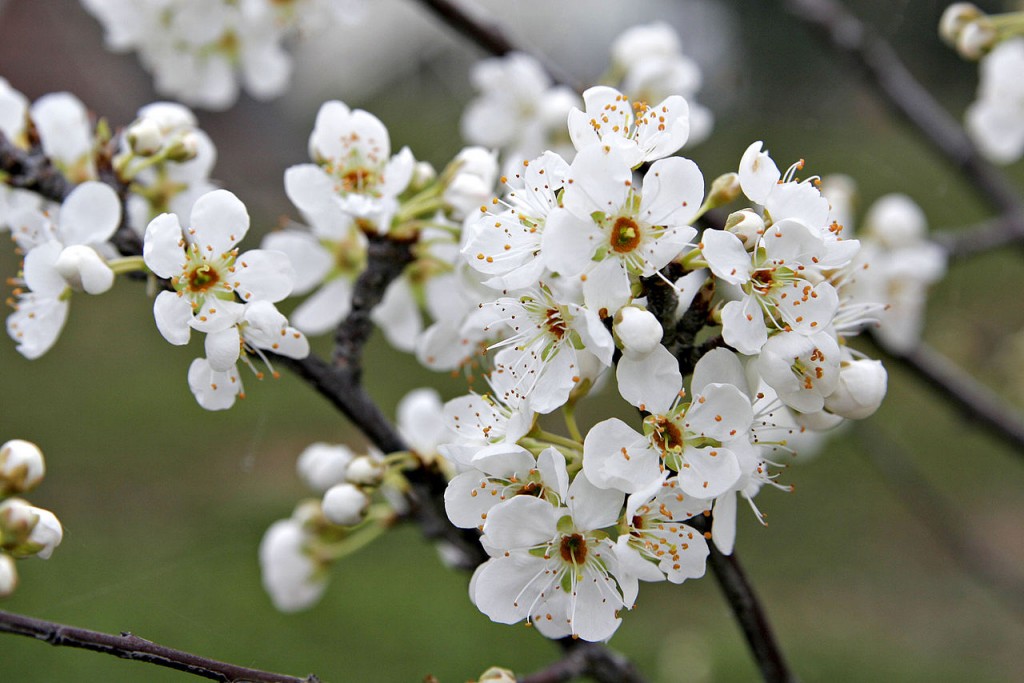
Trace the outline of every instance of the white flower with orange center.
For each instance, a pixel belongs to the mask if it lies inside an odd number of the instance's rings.
[[[605,86],[595,86],[583,92],[585,111],[574,108],[569,112],[568,123],[570,137],[577,150],[581,151],[596,143],[619,149],[631,169],[644,162],[665,158],[677,152],[687,141],[690,128],[688,103],[679,95],[670,96],[653,107],[641,102],[630,102],[629,98],[613,88]]]
[[[161,292],[154,302],[154,315],[161,334],[172,344],[182,345],[188,342],[192,326],[223,317],[228,328],[233,322],[227,309],[240,302],[279,301],[291,292],[295,273],[288,258],[281,252],[266,250],[251,250],[240,255],[235,245],[245,236],[249,227],[249,217],[244,204],[228,191],[217,190],[199,197],[191,211],[191,228],[183,228],[175,214],[162,214],[152,221],[146,229],[143,254],[145,263],[156,276],[169,279],[174,290]]]
[[[703,175],[692,161],[677,157],[656,161],[645,176],[639,192],[633,187],[631,170],[623,154],[614,147],[595,145],[580,151],[569,170],[563,198],[564,209],[554,209],[548,218],[542,242],[543,255],[549,268],[560,274],[581,279],[586,306],[602,316],[612,315],[631,300],[631,282],[641,276],[651,276],[666,265],[693,241],[697,232],[689,224],[697,214],[703,198]]]
[[[483,543],[492,557],[478,569],[471,583],[472,600],[480,610],[494,621],[501,623],[531,622],[545,637],[559,638],[571,635],[588,641],[603,641],[610,637],[621,622],[619,611],[633,606],[637,591],[636,576],[621,571],[614,543],[602,529],[614,525],[620,516],[623,500],[621,492],[597,488],[580,472],[562,497],[565,506],[556,506],[544,499],[528,495],[518,495],[491,510],[484,525]]]

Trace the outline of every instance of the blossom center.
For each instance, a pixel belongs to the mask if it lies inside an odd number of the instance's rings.
[[[672,421],[667,418],[660,416],[653,421],[653,430],[651,437],[656,446],[664,452],[676,451],[680,451],[684,448],[685,442],[684,434]]]
[[[546,311],[545,318],[545,324],[548,330],[556,340],[561,340],[567,331],[567,327],[566,323],[562,317],[560,311],[556,308],[551,308]]]
[[[570,536],[563,536],[560,545],[560,552],[561,556],[565,562],[577,565],[583,565],[586,559],[588,550],[585,538],[579,534],[573,534]]]
[[[627,253],[632,251],[640,244],[640,229],[637,223],[633,219],[623,216],[616,219],[611,231],[610,246],[615,252],[622,253]]]
[[[204,293],[217,284],[220,280],[220,276],[216,269],[205,263],[190,270],[187,275],[187,286],[190,291],[200,293]]]

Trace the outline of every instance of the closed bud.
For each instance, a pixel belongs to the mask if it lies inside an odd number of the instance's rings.
[[[0,496],[24,492],[30,490],[39,484],[45,475],[45,464],[42,452],[35,444],[22,440],[11,440],[0,446]]]
[[[844,362],[840,369],[838,386],[835,391],[825,399],[825,408],[832,413],[850,419],[864,419],[876,411],[885,395],[887,387],[887,374],[881,362],[876,360],[862,359]]]
[[[18,580],[18,576],[13,558],[6,554],[0,553],[0,599],[11,595],[17,586]]]
[[[478,683],[514,683],[517,679],[514,673],[508,669],[500,667],[490,667],[478,678]]]
[[[168,146],[165,156],[166,160],[177,162],[184,162],[194,159],[198,155],[199,149],[199,139],[193,132],[189,132],[182,135]]]
[[[964,25],[957,38],[956,47],[959,54],[966,59],[977,60],[989,52],[998,42],[999,34],[995,26],[986,18],[982,18]]]
[[[333,523],[342,526],[353,526],[362,521],[363,515],[369,503],[369,498],[356,486],[350,483],[342,483],[331,488],[325,494],[322,501],[323,512],[327,519]]]
[[[465,216],[485,202],[492,196],[498,172],[497,160],[494,153],[478,146],[463,148],[450,164],[450,178],[444,191],[444,199],[454,210],[457,215]]]
[[[346,472],[345,478],[348,482],[359,485],[372,486],[380,485],[384,475],[384,469],[383,464],[379,459],[366,455],[356,457],[350,464]]]
[[[300,477],[310,488],[318,492],[324,492],[333,486],[346,481],[346,471],[352,461],[354,456],[350,449],[343,445],[335,445],[319,442],[310,445],[301,453],[297,461],[297,470]]]
[[[927,219],[921,207],[908,196],[900,193],[892,193],[882,197],[873,203],[864,219],[864,232],[891,249],[913,246],[920,243],[927,236]]]
[[[115,274],[103,258],[91,247],[84,245],[72,245],[63,249],[55,262],[54,267],[72,289],[95,295],[104,293],[112,287],[115,279]]]
[[[736,235],[741,241],[746,249],[751,250],[755,248],[765,230],[765,222],[757,213],[750,209],[745,209],[729,215],[725,225],[726,230]]]
[[[960,2],[950,5],[943,13],[939,25],[939,34],[943,41],[949,45],[955,47],[960,34],[966,25],[984,16],[984,13],[972,3]]]
[[[622,308],[616,316],[613,326],[613,330],[625,350],[641,354],[647,354],[654,350],[660,343],[664,333],[662,326],[654,315],[647,310],[631,306]]]
[[[712,184],[706,202],[708,208],[715,208],[730,203],[739,197],[742,191],[739,180],[738,174],[734,172],[730,172],[722,175],[715,179]]]
[[[54,550],[61,542],[63,533],[61,525],[54,514],[47,510],[33,506],[23,499],[11,498],[0,503],[0,537],[3,549],[15,557],[37,556],[42,559],[48,559]]]
[[[436,169],[429,162],[423,161],[418,161],[414,166],[412,178],[410,182],[410,188],[414,190],[419,190],[424,188],[436,179],[437,175]]]
[[[147,157],[155,154],[161,149],[163,142],[163,135],[156,121],[149,118],[143,118],[130,126],[126,133],[129,144],[133,152],[138,155]]]

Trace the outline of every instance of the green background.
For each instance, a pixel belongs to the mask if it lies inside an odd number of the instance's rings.
[[[248,398],[225,413],[206,413],[195,404],[184,378],[200,347],[170,348],[157,333],[143,288],[125,281],[104,297],[75,296],[67,327],[52,352],[34,363],[21,358],[10,343],[0,344],[0,439],[27,438],[44,447],[50,472],[31,501],[55,511],[67,529],[63,544],[49,561],[19,561],[21,587],[0,608],[108,632],[130,631],[159,643],[250,666],[296,674],[317,673],[326,681],[416,681],[431,673],[446,683],[471,679],[494,663],[528,673],[557,657],[557,649],[529,629],[492,624],[467,601],[467,577],[447,570],[413,527],[398,529],[336,567],[323,602],[298,616],[277,614],[260,588],[255,549],[265,528],[307,494],[294,472],[295,457],[310,441],[362,442],[320,396],[290,376],[260,383],[245,374]],[[973,546],[969,561],[1019,587],[1024,581],[1024,471],[1020,455],[987,436],[931,391],[890,365],[890,393],[879,415],[836,436],[822,455],[782,474],[797,492],[764,491],[757,502],[771,523],[765,528],[741,514],[737,550],[760,593],[793,669],[806,681],[1007,681],[1019,676],[1019,646],[1024,641],[1019,588],[1016,609],[951,551],[965,534]],[[737,22],[737,58],[699,95],[718,115],[714,137],[690,153],[709,178],[733,168],[748,142],[763,138],[781,166],[803,156],[809,173],[845,172],[857,178],[864,204],[889,191],[908,192],[921,204],[935,229],[952,229],[987,218],[986,208],[944,163],[851,77],[846,66],[768,2],[724,2]],[[7,2],[0,17],[0,73],[30,97],[68,88],[117,125],[130,121],[137,106],[156,98],[134,57],[104,53],[100,29],[74,1]],[[757,678],[751,659],[712,578],[679,585],[646,585],[612,641],[654,681],[748,681]],[[1024,345],[1012,337],[1024,328],[1019,292],[1024,273],[1019,250],[956,264],[930,300],[926,339],[1019,407],[1024,393]],[[259,104],[245,99],[229,113],[199,115],[221,154],[214,176],[248,203],[255,219],[248,245],[291,210],[279,181],[285,167],[306,160],[306,139],[319,101]],[[455,42],[430,61],[384,83],[389,92],[346,102],[374,111],[390,128],[394,147],[408,144],[417,156],[442,164],[458,149],[458,111],[470,95],[464,78],[475,49]],[[912,69],[957,117],[973,96],[977,74],[934,38],[941,2],[862,2],[852,5],[891,38]],[[0,682],[189,680],[184,674],[0,635]],[[456,380],[428,373],[381,342],[370,344],[365,371],[371,391],[389,413],[406,390],[432,383],[449,399],[464,390]],[[953,521],[914,515],[910,489],[881,475],[874,462],[910,462],[947,503]],[[649,3],[639,14],[686,21],[676,3]],[[507,15],[544,10],[542,3],[517,2]],[[575,67],[580,75],[595,76],[605,62]],[[1,272],[13,273],[16,259],[5,252]],[[591,423],[606,416],[598,404],[584,416]],[[1009,172],[1024,187],[1020,164]]]

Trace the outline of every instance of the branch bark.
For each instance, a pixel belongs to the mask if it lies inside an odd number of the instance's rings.
[[[459,3],[452,0],[419,0],[421,4],[429,10],[441,21],[489,54],[499,57],[514,52],[529,53],[510,38],[495,20],[481,16],[479,9],[474,14],[462,7]],[[571,88],[578,92],[582,89],[574,80],[555,66],[535,54],[530,54],[541,63],[554,82]]]
[[[1006,407],[1005,401],[958,366],[923,342],[911,350],[901,353],[892,352],[883,347],[869,334],[876,347],[880,352],[930,386],[938,390],[943,398],[961,409],[967,418],[976,422],[1009,446],[1018,457],[1024,457],[1024,421],[1018,413]]]
[[[320,679],[312,674],[302,678],[243,667],[163,646],[126,632],[119,635],[114,635],[28,617],[0,610],[0,632],[32,637],[55,646],[75,647],[174,669],[200,677],[227,683],[319,683]]]
[[[945,249],[950,260],[961,260],[1008,246],[1024,244],[1024,214],[1010,214],[982,222],[969,228],[932,234],[931,239]]]
[[[1005,175],[981,157],[960,125],[932,96],[909,71],[893,48],[878,33],[858,19],[841,3],[834,0],[785,0],[783,5],[791,15],[819,31],[834,50],[851,58],[882,99],[914,126],[921,135],[927,140],[973,185],[980,195],[1009,220],[1015,221],[1015,231],[1024,235],[1024,204],[1017,189]]]

